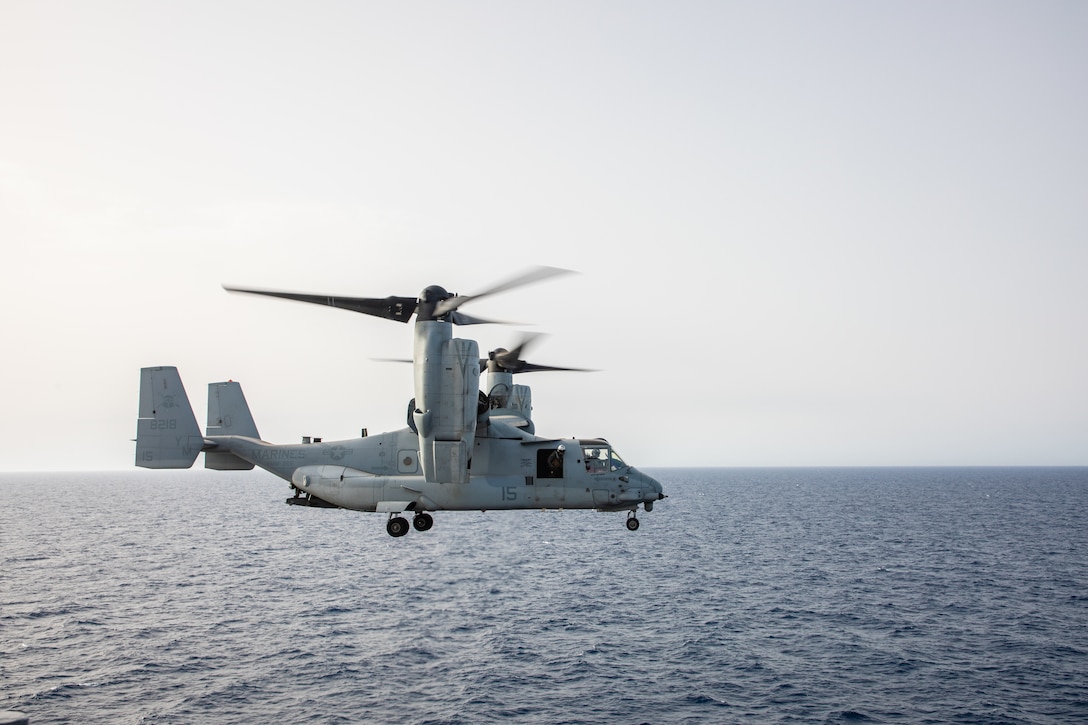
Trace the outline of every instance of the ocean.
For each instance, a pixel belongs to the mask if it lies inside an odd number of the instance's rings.
[[[34,725],[50,723],[363,723],[1067,723],[1088,721],[1088,468],[825,468],[817,469],[649,469],[668,494],[632,533],[624,527],[625,514],[581,511],[437,512],[433,530],[396,539],[385,534],[385,515],[283,505],[288,485],[263,472],[143,471],[112,473],[0,474],[0,709],[23,711]]]

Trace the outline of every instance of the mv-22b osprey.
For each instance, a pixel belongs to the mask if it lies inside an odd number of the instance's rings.
[[[286,503],[388,513],[387,532],[396,538],[408,532],[407,512],[415,529],[423,532],[433,526],[432,512],[443,510],[554,509],[590,509],[628,512],[627,529],[638,530],[637,509],[651,511],[655,502],[665,497],[659,482],[627,464],[604,438],[564,439],[537,437],[531,415],[531,389],[512,383],[516,372],[571,369],[535,365],[520,359],[523,344],[510,351],[499,348],[481,360],[476,340],[453,338],[453,326],[488,322],[459,312],[463,303],[566,271],[543,266],[474,296],[454,296],[438,285],[425,288],[419,297],[351,298],[234,288],[228,290],[326,305],[407,323],[414,313],[414,398],[409,402],[407,427],[396,431],[335,442],[304,439],[300,445],[274,445],[261,440],[241,388],[235,381],[209,384],[206,434],[201,433],[176,367],[142,368],[135,465],[148,468],[189,468],[203,451],[207,468],[217,470],[251,470],[256,465],[290,482],[294,494]],[[481,372],[487,371],[485,391],[480,388]]]

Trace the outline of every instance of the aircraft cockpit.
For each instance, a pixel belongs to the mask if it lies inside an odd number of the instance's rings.
[[[600,474],[617,471],[629,467],[618,454],[605,440],[582,440],[581,444],[586,471],[591,474]]]

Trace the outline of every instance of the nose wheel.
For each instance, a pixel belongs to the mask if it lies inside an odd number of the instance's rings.
[[[640,524],[639,520],[636,517],[634,511],[631,511],[628,516],[625,523],[627,529],[631,531],[635,531],[639,528]]]

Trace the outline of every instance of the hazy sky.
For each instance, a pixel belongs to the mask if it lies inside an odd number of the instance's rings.
[[[526,324],[459,329],[486,349],[513,343],[522,328],[549,332],[530,357],[537,363],[598,368],[598,373],[527,375],[541,435],[606,437],[635,465],[813,465],[1088,464],[1088,4],[1081,2],[222,2],[54,2],[0,1],[0,227],[3,327],[0,391],[4,470],[131,468],[140,366],[177,365],[203,424],[208,381],[239,380],[265,440],[296,443],[303,434],[339,438],[402,427],[412,379],[410,367],[372,360],[411,355],[410,327],[341,311],[224,293],[222,283],[357,296],[414,295],[431,283],[469,294],[532,265],[547,264],[581,272],[480,302],[464,311]]]

